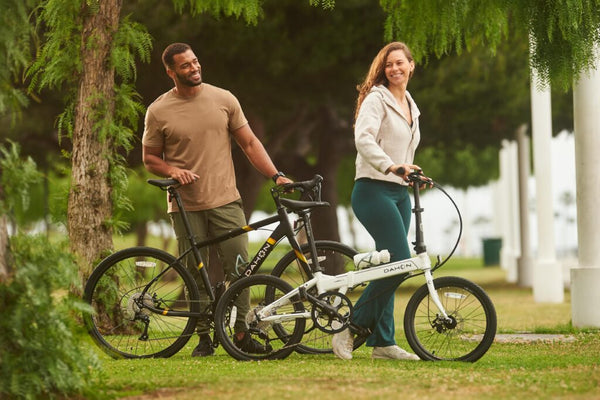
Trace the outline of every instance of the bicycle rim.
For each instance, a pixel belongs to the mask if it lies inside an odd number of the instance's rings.
[[[170,357],[182,348],[194,332],[196,324],[196,318],[170,316],[151,312],[148,306],[171,311],[199,312],[198,289],[190,273],[169,254],[157,249],[138,247],[120,251],[104,259],[93,272],[88,281],[84,293],[84,299],[93,308],[93,314],[84,316],[86,327],[97,344],[113,358],[131,358]],[[156,276],[161,276],[145,291],[146,287]]]
[[[407,340],[415,353],[424,360],[443,360],[476,361],[486,353],[494,340],[497,323],[495,309],[487,294],[480,287],[474,283],[459,277],[442,277],[434,280],[434,284],[441,302],[452,322],[444,323],[439,315],[439,311],[433,302],[426,285],[419,288],[411,298],[407,305],[404,320],[404,327]]]
[[[273,359],[283,359],[293,352],[296,345],[300,340],[304,332],[305,322],[304,318],[290,318],[289,320],[276,323],[260,320],[257,313],[268,304],[292,290],[291,286],[281,279],[268,275],[256,275],[239,279],[225,292],[219,301],[215,313],[215,330],[218,338],[224,349],[235,359],[243,361]],[[274,310],[272,315],[298,314],[304,311],[302,303],[296,298],[292,298],[290,302]],[[249,347],[239,343],[235,335],[244,330],[246,335],[255,343]]]

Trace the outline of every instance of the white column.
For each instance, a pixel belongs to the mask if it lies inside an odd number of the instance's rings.
[[[498,182],[495,188],[494,199],[498,213],[498,223],[500,235],[502,239],[502,243],[500,255],[500,264],[503,270],[509,271],[511,262],[510,257],[512,254],[510,234],[510,221],[509,217],[510,213],[509,190],[508,183],[508,141],[504,140],[499,153],[499,168],[500,174]]]
[[[533,286],[534,301],[539,302],[560,303],[564,302],[564,285],[562,275],[562,266],[556,259],[552,181],[551,144],[552,133],[551,110],[551,99],[550,88],[540,89],[536,71],[532,69],[531,76],[531,102],[533,149],[536,192],[536,203],[538,247],[537,255],[534,267]]]
[[[526,134],[527,128],[525,124],[518,128],[517,133],[518,169],[518,208],[520,247],[520,254],[517,260],[517,282],[519,286],[526,287],[532,287],[533,281],[533,263],[531,255],[530,235],[529,224],[529,199],[528,182],[530,173],[529,140]]]
[[[517,150],[515,142],[504,141],[501,156],[501,165],[502,189],[503,193],[500,200],[505,202],[506,217],[503,226],[503,232],[501,258],[501,263],[507,272],[507,281],[513,283],[517,283],[517,259],[520,253],[519,244],[519,240],[518,197],[517,160]]]
[[[577,198],[577,216],[579,251],[579,265],[571,269],[571,284],[572,322],[575,327],[591,327],[600,328],[600,211],[599,203],[600,195],[600,165],[597,158],[600,153],[600,56],[594,70],[580,78],[575,84],[573,93],[574,103],[575,151]]]

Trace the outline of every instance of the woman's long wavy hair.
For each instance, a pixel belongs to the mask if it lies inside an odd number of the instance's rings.
[[[360,107],[364,99],[373,86],[382,85],[388,86],[388,81],[385,75],[385,67],[387,59],[390,53],[397,50],[402,50],[407,58],[410,62],[414,61],[411,51],[405,43],[401,42],[391,42],[381,49],[373,60],[365,80],[360,85],[356,86],[359,93],[357,99],[354,120],[356,121]],[[409,78],[414,74],[411,71]]]

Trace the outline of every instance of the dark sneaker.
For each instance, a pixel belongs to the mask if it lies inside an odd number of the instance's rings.
[[[208,334],[201,334],[200,337],[199,343],[193,351],[192,353],[192,357],[202,357],[209,356],[214,354],[214,349],[211,338]]]
[[[253,338],[246,332],[241,339],[238,339],[236,334],[234,337],[234,344],[241,350],[247,353],[260,354],[265,354],[269,353],[273,350],[271,344],[264,345],[259,342]]]

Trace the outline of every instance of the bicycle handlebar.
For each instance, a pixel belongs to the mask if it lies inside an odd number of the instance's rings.
[[[408,181],[410,182],[420,184],[418,185],[425,184],[430,184],[434,183],[431,179],[423,175],[423,171],[420,169],[413,171],[409,173],[408,177]],[[405,175],[405,171],[406,171],[404,167],[399,167],[394,173],[397,175],[401,176]]]
[[[314,189],[317,185],[320,185],[323,180],[323,177],[317,174],[318,175],[315,175],[313,179],[306,181],[304,181],[288,183],[281,185],[285,190],[289,190],[293,189],[300,188],[304,190],[310,190]]]
[[[298,189],[302,193],[301,198],[302,200],[309,199],[315,201],[321,201],[321,184],[323,180],[323,177],[317,174],[311,180],[288,183],[274,187],[272,190],[273,193],[286,192],[288,193],[296,189]]]

